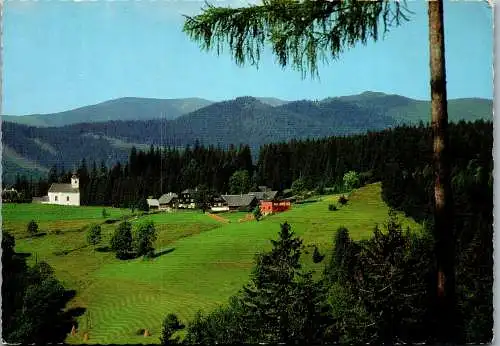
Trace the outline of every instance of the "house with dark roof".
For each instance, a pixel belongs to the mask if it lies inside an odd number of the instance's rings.
[[[211,202],[210,208],[212,212],[218,212],[229,211],[229,209],[228,202],[223,198],[219,196],[218,197],[214,197]]]
[[[78,206],[80,205],[80,201],[79,180],[75,173],[71,178],[71,183],[69,184],[53,183],[50,187],[48,191],[48,202],[41,202],[43,203],[65,205],[71,205]]]
[[[266,187],[268,186],[262,185],[264,186],[258,186],[259,191],[263,192],[270,191],[271,191],[271,188]]]
[[[12,187],[9,188],[3,189],[2,190],[1,196],[2,200],[2,203],[11,202],[17,201],[19,199],[20,195],[17,190]]]
[[[258,204],[257,198],[253,195],[245,194],[240,195],[223,195],[221,196],[227,203],[229,210],[234,211],[238,210],[239,211],[250,211],[254,209]]]
[[[248,195],[252,195],[256,197],[258,201],[262,201],[264,200],[268,201],[276,199],[277,195],[278,195],[278,191],[272,191],[268,190],[266,191],[261,191],[249,192]]]
[[[178,198],[178,208],[182,208],[193,209],[196,207],[195,196],[198,190],[194,189],[185,189],[185,190],[181,192],[179,197]]]
[[[165,210],[169,211],[176,207],[176,206],[178,202],[178,195],[175,193],[170,192],[166,194],[164,194],[158,199],[159,203],[159,209],[161,210]]]

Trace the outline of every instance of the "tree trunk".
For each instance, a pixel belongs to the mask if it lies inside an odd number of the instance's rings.
[[[454,342],[457,336],[455,332],[455,279],[454,275],[455,245],[453,230],[453,218],[448,138],[448,121],[446,83],[443,11],[443,0],[430,0],[428,4],[430,52],[431,90],[431,111],[433,142],[433,155],[435,180],[434,193],[435,202],[434,219],[435,252],[437,263],[437,272],[436,311],[437,315],[436,336],[440,342]]]

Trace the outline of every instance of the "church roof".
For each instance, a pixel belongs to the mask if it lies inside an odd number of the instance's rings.
[[[65,184],[57,183],[53,183],[50,187],[48,191],[50,194],[50,192],[55,193],[79,193],[79,188],[73,188],[71,184]]]

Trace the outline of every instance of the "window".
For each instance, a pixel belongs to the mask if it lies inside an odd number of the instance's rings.
[[[55,196],[55,201],[58,201],[58,196]]]
[[[66,198],[66,201],[69,201],[70,199],[68,195]]]

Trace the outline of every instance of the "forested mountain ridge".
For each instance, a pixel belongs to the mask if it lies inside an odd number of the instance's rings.
[[[135,97],[122,97],[124,98],[115,99],[96,104],[56,113],[48,114],[37,114],[18,116],[3,115],[3,121],[8,121],[31,126],[46,127],[62,126],[80,123],[105,122],[115,120],[138,120],[161,119],[174,119],[184,114],[189,113],[212,103],[211,101],[200,98],[168,99],[143,98]]]
[[[3,178],[11,183],[17,173],[41,175],[54,164],[70,169],[84,158],[110,165],[127,157],[131,146],[141,148],[153,145],[184,147],[198,141],[202,144],[226,147],[230,145],[249,144],[255,156],[260,145],[294,139],[316,138],[337,135],[347,135],[388,128],[403,124],[416,123],[429,119],[429,103],[400,96],[368,92],[358,95],[330,98],[319,101],[304,100],[298,101],[286,101],[268,98],[240,97],[233,100],[211,103],[186,114],[177,115],[175,119],[119,120],[75,124],[58,127],[34,127],[17,124],[3,120]],[[492,101],[481,99],[448,100],[450,121],[483,119],[492,120]],[[135,98],[129,98],[128,102],[133,105]],[[107,107],[114,104],[111,100]]]

